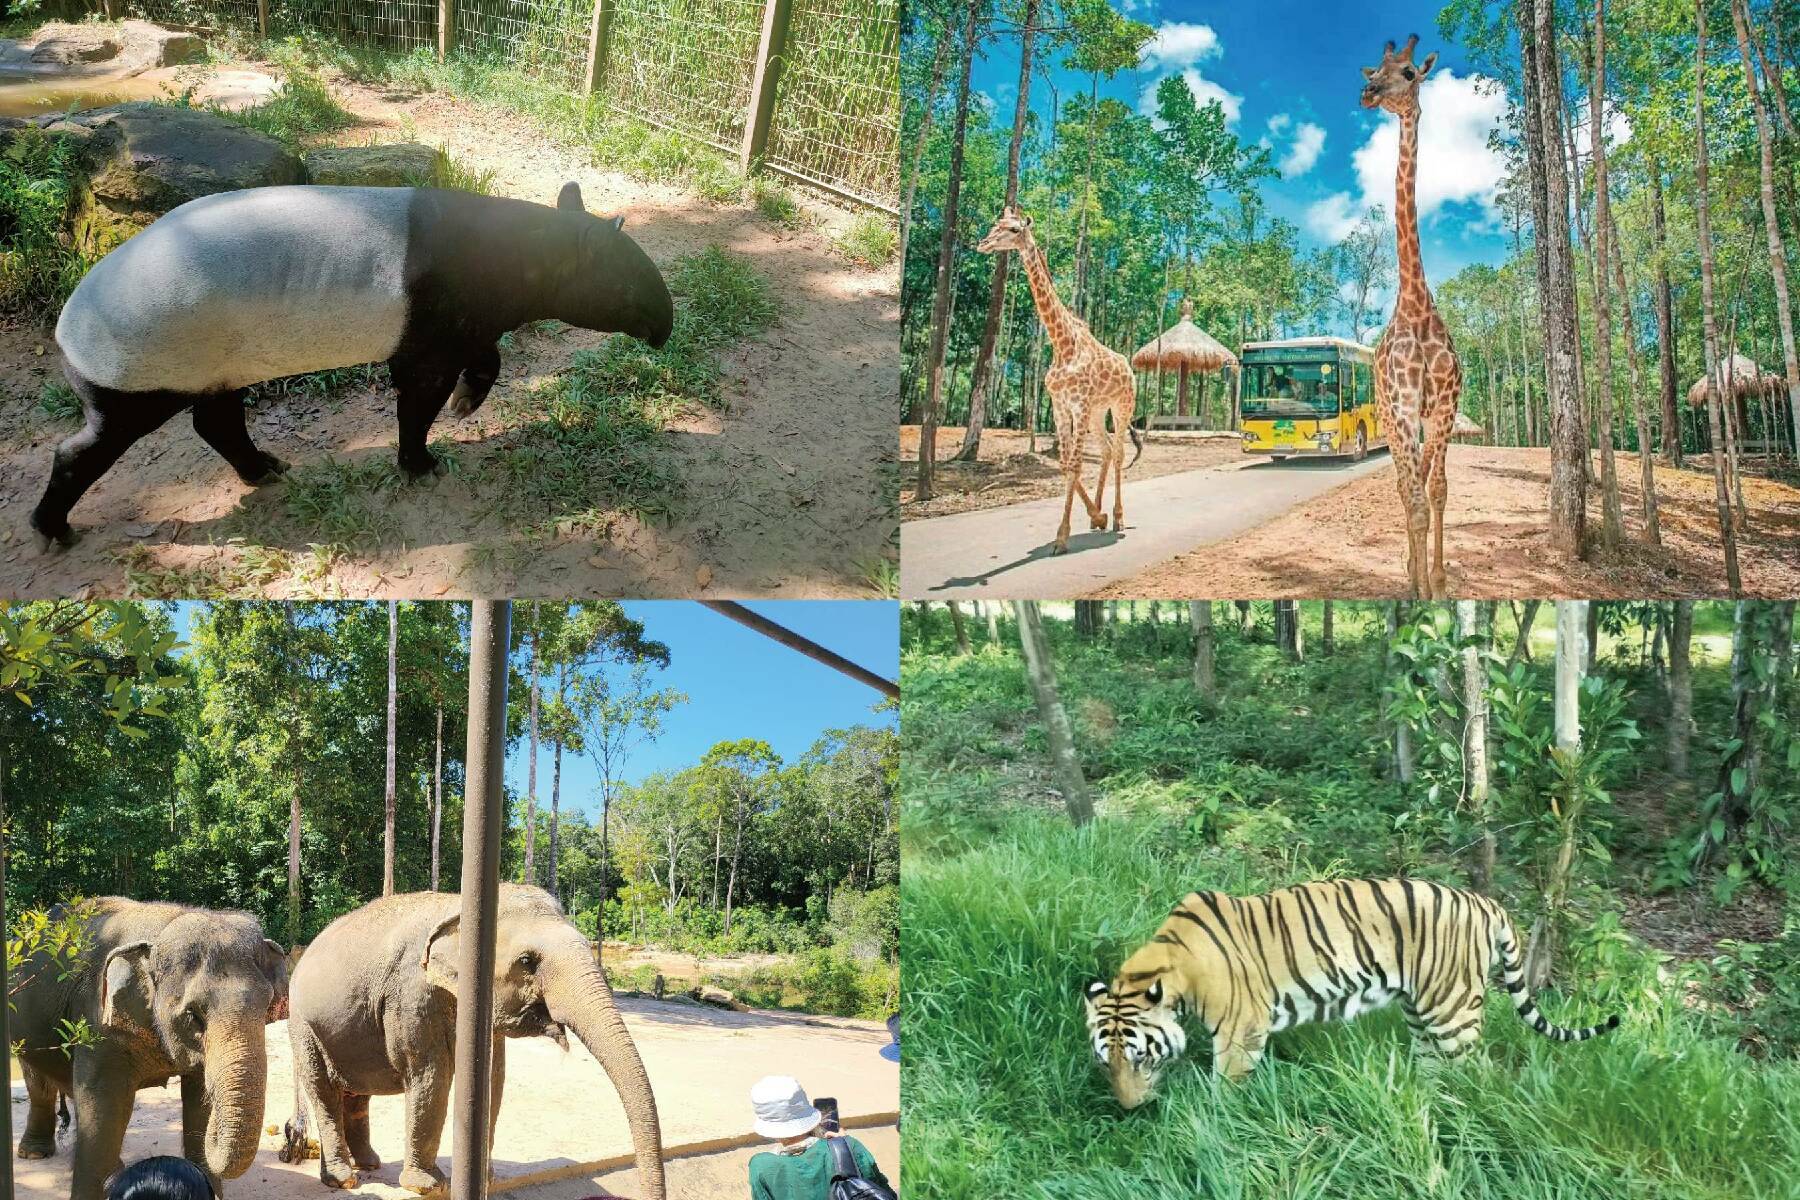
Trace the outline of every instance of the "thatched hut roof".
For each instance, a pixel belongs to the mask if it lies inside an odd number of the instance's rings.
[[[1452,438],[1457,440],[1485,437],[1486,433],[1485,429],[1474,421],[1464,413],[1459,411],[1451,432]]]
[[[1237,359],[1227,348],[1192,322],[1191,318],[1193,306],[1191,300],[1183,300],[1178,322],[1138,349],[1132,357],[1133,366],[1140,370],[1176,370],[1184,367],[1191,371],[1214,371],[1226,366],[1237,366]]]
[[[1740,397],[1760,395],[1780,387],[1783,381],[1781,377],[1765,371],[1752,361],[1740,354],[1734,353],[1729,356],[1723,369],[1727,374],[1729,387]],[[1691,385],[1687,395],[1688,403],[1695,408],[1705,407],[1708,378],[1703,375]]]

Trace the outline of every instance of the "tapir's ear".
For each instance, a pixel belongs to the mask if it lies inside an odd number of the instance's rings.
[[[623,215],[617,215],[606,219],[612,230],[616,232],[622,229],[625,219]]]
[[[580,212],[585,211],[579,185],[574,181],[568,181],[560,190],[556,206],[559,210]]]

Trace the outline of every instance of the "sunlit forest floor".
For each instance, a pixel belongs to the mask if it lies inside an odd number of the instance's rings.
[[[1800,1025],[1768,980],[1742,992],[1744,962],[1786,972],[1800,906],[1775,888],[1745,886],[1722,908],[1703,886],[1655,886],[1715,771],[1728,720],[1729,606],[1700,606],[1694,636],[1696,737],[1687,778],[1671,777],[1660,749],[1662,688],[1636,667],[1638,632],[1602,638],[1599,674],[1625,682],[1644,740],[1611,782],[1600,855],[1583,859],[1580,916],[1542,1003],[1551,1019],[1574,1025],[1621,1011],[1621,1029],[1581,1046],[1549,1042],[1529,1031],[1503,1003],[1491,1002],[1479,1050],[1453,1063],[1414,1053],[1398,1012],[1277,1034],[1265,1062],[1240,1086],[1213,1077],[1203,1043],[1168,1072],[1154,1104],[1127,1114],[1115,1104],[1086,1044],[1079,988],[1142,942],[1186,890],[1211,887],[1244,895],[1327,875],[1411,875],[1464,884],[1455,829],[1432,817],[1455,799],[1406,794],[1390,777],[1391,741],[1378,712],[1383,650],[1374,606],[1339,605],[1336,649],[1321,654],[1316,604],[1305,606],[1308,661],[1294,664],[1268,643],[1267,623],[1252,642],[1220,616],[1217,707],[1193,691],[1184,606],[1164,606],[1162,626],[1114,625],[1089,642],[1073,636],[1064,605],[1045,606],[1058,682],[1099,815],[1076,830],[1056,789],[1010,624],[994,647],[974,620],[975,654],[956,656],[944,613],[908,614],[903,705],[903,1005],[908,1017],[906,1165],[913,1194],[935,1200],[1000,1193],[1087,1200],[1439,1197],[1465,1199],[1787,1200],[1800,1147]],[[1502,830],[1497,894],[1528,923],[1535,865],[1513,829]],[[1540,628],[1528,677],[1547,690],[1551,656]]]
[[[1628,541],[1611,555],[1593,546],[1588,562],[1568,563],[1549,549],[1547,531],[1549,451],[1541,448],[1500,448],[1457,445],[1450,449],[1445,551],[1451,595],[1476,598],[1579,596],[1595,598],[1708,597],[1728,594],[1711,472],[1704,457],[1690,457],[1684,470],[1654,465],[1663,545],[1649,548],[1636,541],[1640,523],[1639,461],[1634,453],[1616,455]],[[1111,585],[1097,594],[1111,598],[1189,598],[1197,596],[1406,596],[1404,521],[1391,470],[1382,469],[1302,504],[1247,533],[1205,546]],[[1750,520],[1739,532],[1738,552],[1745,595],[1779,598],[1800,594],[1800,486],[1745,473],[1744,489]],[[1601,513],[1598,488],[1589,488],[1589,535],[1597,540]]]
[[[687,595],[710,585],[745,595],[797,588],[812,596],[864,596],[886,589],[882,552],[893,529],[890,414],[897,365],[898,287],[893,268],[872,270],[847,259],[836,246],[856,214],[822,202],[787,203],[775,220],[747,197],[726,202],[597,166],[580,147],[560,145],[530,120],[491,103],[329,76],[331,97],[352,116],[348,127],[308,138],[308,146],[416,142],[444,148],[471,176],[491,172],[491,193],[551,204],[564,181],[578,180],[589,212],[625,215],[626,229],[668,274],[675,260],[718,246],[754,271],[780,308],[775,327],[722,348],[716,404],[675,403],[649,386],[640,413],[614,419],[616,445],[582,478],[552,489],[547,468],[568,438],[553,426],[541,389],[608,336],[547,322],[509,340],[495,394],[472,418],[440,417],[432,436],[451,463],[450,475],[423,486],[402,486],[394,464],[395,400],[385,369],[343,373],[326,395],[310,387],[258,402],[249,415],[253,439],[297,468],[281,486],[251,490],[179,418],[131,449],[74,510],[82,541],[64,554],[36,555],[24,519],[42,488],[51,449],[76,426],[40,406],[46,387],[62,378],[48,312],[41,323],[0,324],[0,579],[12,595],[73,594],[82,588],[149,597],[235,594],[448,597],[495,594]]]

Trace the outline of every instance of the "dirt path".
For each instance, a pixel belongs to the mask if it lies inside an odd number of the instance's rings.
[[[468,474],[489,455],[508,451],[533,416],[516,400],[605,337],[560,326],[517,339],[490,402],[470,419],[439,419],[432,436],[454,442],[464,471],[422,486],[400,486],[393,473],[394,401],[385,374],[325,399],[288,396],[259,403],[249,415],[253,438],[299,468],[341,462],[342,488],[324,492],[374,532],[342,541],[290,510],[288,482],[258,491],[248,488],[179,419],[134,447],[76,508],[73,522],[86,534],[70,552],[40,557],[30,545],[25,517],[41,490],[50,450],[74,428],[38,408],[45,381],[59,377],[55,348],[44,329],[0,329],[0,595],[247,594],[441,597],[747,595],[834,597],[870,594],[880,559],[894,555],[892,403],[897,381],[897,272],[854,267],[832,249],[832,236],[853,214],[814,205],[820,224],[790,231],[744,205],[717,206],[673,188],[639,182],[587,165],[576,152],[551,144],[519,118],[435,94],[411,95],[337,82],[333,91],[361,123],[331,139],[342,144],[415,140],[441,146],[468,168],[494,171],[493,192],[550,203],[565,180],[578,180],[590,211],[626,213],[628,231],[663,265],[717,243],[767,278],[784,311],[776,327],[724,357],[726,411],[685,413],[674,420],[668,447],[647,452],[681,479],[673,520],[639,519],[623,510],[545,518],[533,532],[498,514],[501,482],[476,483]]]
[[[964,427],[939,427],[933,499],[923,502],[914,501],[920,434],[917,424],[900,427],[900,497],[902,522],[1011,505],[1064,494],[1062,477],[1048,437],[1040,434],[1034,453],[1024,432],[1002,429],[984,430],[977,463],[950,462],[960,446]],[[1127,485],[1173,473],[1242,462],[1245,458],[1237,434],[1199,436],[1158,434],[1146,440],[1141,458],[1127,472]],[[1087,465],[1084,478],[1091,482],[1098,474],[1099,446],[1090,442],[1083,450]]]
[[[1476,598],[1706,598],[1727,594],[1711,477],[1703,458],[1676,472],[1657,463],[1656,476],[1663,545],[1653,549],[1630,540],[1611,556],[1594,549],[1588,562],[1570,564],[1552,553],[1547,542],[1548,450],[1457,446],[1450,450],[1445,552],[1452,595]],[[1404,597],[1404,530],[1391,472],[1383,469],[1242,534],[1111,583],[1092,594],[1112,598]],[[1744,591],[1753,596],[1780,597],[1800,594],[1800,488],[1748,476],[1743,481],[1751,518],[1738,540]],[[1636,538],[1639,499],[1637,457],[1618,455],[1628,539]],[[1598,490],[1590,493],[1589,529],[1596,537],[1600,518]]]
[[[793,1073],[814,1096],[835,1096],[846,1118],[899,1112],[899,1068],[877,1054],[889,1039],[882,1023],[770,1013],[740,1013],[629,998],[619,1001],[657,1096],[664,1145],[676,1147],[749,1132],[748,1090],[764,1074]],[[618,1097],[597,1062],[572,1038],[566,1055],[545,1038],[508,1041],[506,1088],[495,1135],[493,1173],[509,1194],[540,1200],[562,1200],[595,1194],[595,1180],[626,1196],[641,1196],[634,1169],[581,1170],[632,1150]],[[318,1162],[286,1165],[276,1160],[280,1127],[292,1110],[292,1073],[285,1021],[268,1027],[269,1077],[261,1144],[250,1172],[227,1186],[229,1200],[319,1200]],[[128,1162],[151,1154],[180,1154],[179,1086],[140,1091],[123,1155]],[[675,1161],[669,1168],[672,1197],[705,1200],[745,1193],[746,1149]],[[350,1195],[411,1200],[397,1184],[403,1148],[403,1097],[375,1097],[371,1104],[371,1141],[384,1163]],[[19,1200],[61,1200],[68,1195],[70,1134],[65,1131],[53,1159],[15,1163]],[[864,1138],[886,1166],[897,1165],[897,1141],[876,1129]],[[448,1173],[454,1131],[447,1121],[438,1163]],[[22,1083],[14,1082],[14,1128],[21,1128],[25,1109]]]
[[[1385,454],[1359,463],[1335,459],[1277,463],[1238,455],[1229,465],[1126,483],[1125,532],[1091,529],[1083,506],[1075,504],[1067,552],[1057,555],[1052,552],[1065,501],[1059,496],[1003,508],[970,512],[902,525],[902,591],[911,598],[1035,599],[1084,595],[1187,552],[1250,529],[1313,498],[1332,494],[1352,481],[1385,469]]]

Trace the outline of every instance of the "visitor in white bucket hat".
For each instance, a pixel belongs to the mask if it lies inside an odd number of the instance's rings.
[[[826,1129],[823,1116],[796,1079],[788,1076],[767,1076],[753,1085],[750,1095],[756,1133],[781,1143],[774,1151],[755,1154],[748,1165],[752,1200],[831,1200],[833,1179],[842,1176],[852,1163],[863,1185],[879,1186],[856,1194],[870,1196],[895,1195],[871,1154],[856,1138]]]

